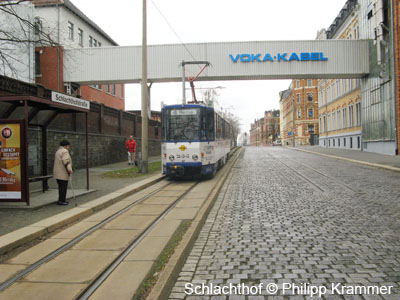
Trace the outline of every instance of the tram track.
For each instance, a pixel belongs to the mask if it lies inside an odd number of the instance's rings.
[[[188,181],[171,182],[163,180],[133,194],[128,194],[112,205],[89,216],[58,232],[32,248],[18,254],[0,264],[1,281],[0,300],[19,299],[29,300],[50,299],[64,300],[77,299],[111,299],[117,292],[121,297],[121,291],[125,292],[124,299],[130,299],[153,266],[161,252],[175,233],[179,231],[183,224],[191,224],[171,261],[176,267],[184,254],[181,250],[190,246],[218,193],[230,170],[237,160],[241,151],[234,153],[234,159],[227,163],[227,169],[223,168],[213,179],[198,182]],[[164,285],[164,279],[157,281],[158,287]],[[162,278],[170,276],[163,270]]]
[[[87,299],[107,277],[119,264],[159,222],[164,217],[198,184],[198,182],[194,182],[188,185],[185,183],[178,184],[176,183],[168,182],[165,184],[148,194],[147,194],[103,220],[99,222],[63,245],[16,274],[7,280],[0,284],[0,300],[1,298],[1,293],[11,287],[14,283],[23,281],[23,278],[32,273],[37,269],[60,256],[60,254],[64,253],[97,231],[125,214],[135,207],[158,194],[163,193],[168,195],[168,188],[172,186],[179,187],[180,185],[184,186],[184,191],[171,203],[145,228],[132,240],[118,256],[118,257],[105,267],[99,276],[98,276],[80,293],[78,298],[74,299]]]
[[[306,168],[317,174],[318,174],[329,180],[339,186],[343,187],[352,193],[359,193],[359,191],[349,186],[343,182],[314,168],[307,165],[296,160],[285,157],[285,161],[293,163],[299,165],[303,168]],[[319,190],[323,192],[324,192],[328,191],[322,187],[311,179],[298,171],[297,172],[296,168],[290,166],[277,157],[269,153],[268,154],[269,156],[277,160],[282,164],[286,166],[287,168],[291,170],[297,175],[304,179]],[[297,168],[297,169],[301,169],[302,168]]]
[[[132,251],[144,238],[159,222],[163,218],[183,199],[185,195],[191,191],[199,183],[197,181],[192,185],[176,200],[144,230],[139,236],[128,245],[125,249],[97,278],[81,293],[75,298],[79,300],[84,300],[88,299],[107,278],[119,265]]]
[[[276,160],[290,170],[299,177],[306,181],[307,182],[319,191],[322,192],[326,192],[326,190],[321,187],[306,176],[303,174],[302,174],[295,169],[291,167],[275,156],[267,152],[267,155]]]
[[[346,184],[335,178],[317,170],[316,169],[309,166],[300,162],[294,160],[290,160],[290,161],[298,164],[313,171],[313,172],[317,173],[326,178],[334,182],[339,185],[344,187],[350,191],[355,193],[359,193],[359,191],[354,189]]]

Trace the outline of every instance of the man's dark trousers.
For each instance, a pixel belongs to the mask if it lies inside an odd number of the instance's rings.
[[[58,186],[58,190],[59,194],[58,202],[66,202],[66,197],[68,185],[68,181],[64,180],[61,180],[57,179]]]

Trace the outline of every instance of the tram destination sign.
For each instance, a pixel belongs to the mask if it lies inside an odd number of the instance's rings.
[[[292,52],[294,53],[278,53],[275,55],[268,53],[246,53],[238,54],[232,55],[234,54],[229,54],[231,61],[235,63],[238,62],[268,62],[266,61],[273,62],[279,62],[283,61],[287,62],[296,61],[302,62],[307,61],[327,61],[328,59],[323,52],[304,52],[298,53]]]
[[[191,109],[183,110],[180,109],[176,110],[171,110],[171,115],[174,116],[182,116],[191,115],[195,115],[197,114],[197,110],[195,109]]]
[[[90,103],[89,101],[70,96],[52,91],[52,96],[51,94],[52,101],[60,103],[71,106],[87,109],[89,110],[90,108]]]

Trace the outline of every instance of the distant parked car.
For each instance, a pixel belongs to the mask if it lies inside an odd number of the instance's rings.
[[[282,144],[281,140],[276,140],[273,142],[273,146],[282,146]]]

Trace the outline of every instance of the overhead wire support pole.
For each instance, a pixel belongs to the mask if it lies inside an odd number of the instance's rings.
[[[140,173],[148,173],[148,99],[147,70],[147,12],[146,1],[148,0],[143,0],[143,9],[142,46],[142,72],[141,93],[142,125],[141,148],[141,164]]]

